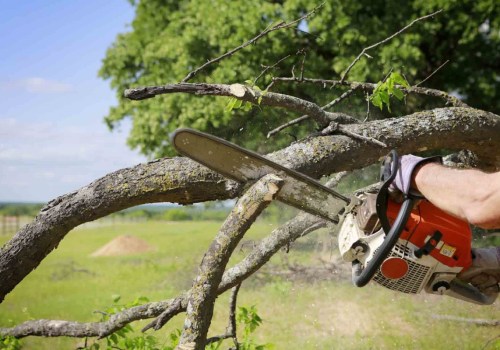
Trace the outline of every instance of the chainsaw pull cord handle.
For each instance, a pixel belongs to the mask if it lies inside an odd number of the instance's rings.
[[[363,287],[371,280],[398,240],[407,222],[413,207],[417,199],[410,196],[405,197],[397,216],[391,227],[387,217],[388,189],[390,185],[393,181],[397,173],[399,166],[399,158],[396,151],[392,150],[388,156],[384,160],[382,164],[381,175],[381,181],[384,181],[377,197],[376,208],[377,214],[380,220],[386,236],[382,244],[375,252],[373,257],[363,270],[361,263],[357,260],[353,260],[352,273],[352,280],[355,285],[359,287]]]

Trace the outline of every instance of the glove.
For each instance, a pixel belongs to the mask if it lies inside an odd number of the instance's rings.
[[[430,162],[436,162],[441,164],[442,160],[440,156],[425,158],[420,157],[412,155],[405,155],[399,158],[400,163],[395,179],[391,185],[392,189],[396,188],[397,189],[406,195],[411,194],[415,195],[419,195],[418,192],[410,189],[412,178],[413,173],[416,167],[423,164]]]
[[[457,276],[461,280],[471,284],[487,295],[492,295],[500,292],[500,247],[492,248],[473,248],[472,250],[473,258],[471,267]]]

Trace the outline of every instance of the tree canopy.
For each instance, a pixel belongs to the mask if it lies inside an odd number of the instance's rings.
[[[411,20],[440,9],[445,10],[430,21],[424,21],[412,27],[409,31],[372,51],[358,62],[348,76],[355,81],[378,82],[392,70],[402,73],[411,85],[420,82],[448,60],[447,64],[424,85],[460,95],[465,102],[474,107],[498,112],[500,108],[496,93],[500,83],[498,73],[500,66],[500,6],[496,0],[464,1],[381,1],[363,0],[354,2],[326,1],[319,12],[301,22],[298,29],[273,32],[221,62],[210,66],[196,75],[192,81],[212,83],[216,82],[237,83],[256,79],[268,67],[280,62],[254,83],[262,89],[269,85],[272,76],[291,76],[293,71],[298,76],[303,65],[306,77],[337,79],[364,47],[381,40],[400,29]],[[273,24],[298,18],[318,4],[303,0],[262,1],[254,2],[223,0],[206,1],[200,0],[173,1],[166,0],[131,1],[137,12],[130,31],[119,35],[108,50],[99,73],[102,78],[109,80],[118,97],[118,105],[111,108],[105,121],[112,128],[125,118],[131,118],[134,124],[128,140],[130,146],[152,157],[172,154],[167,135],[177,128],[187,126],[209,132],[260,151],[271,151],[271,144],[262,141],[269,130],[292,118],[281,110],[254,107],[249,110],[230,110],[226,108],[227,100],[181,94],[162,96],[139,102],[129,101],[121,95],[126,88],[179,82],[195,68],[245,42]],[[292,95],[321,104],[331,101],[338,92],[319,86],[280,83],[273,86],[271,90]],[[361,115],[367,107],[357,102],[349,102],[337,107]],[[274,145],[283,146],[292,140],[285,135],[272,141]],[[290,133],[302,135],[298,125]],[[409,101],[421,105],[429,101]]]

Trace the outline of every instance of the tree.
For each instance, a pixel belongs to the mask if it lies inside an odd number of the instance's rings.
[[[175,315],[186,311],[186,321],[178,349],[203,349],[207,341],[206,337],[216,296],[239,285],[262,266],[282,247],[309,232],[327,224],[323,219],[302,213],[274,231],[260,242],[246,258],[227,271],[226,264],[236,246],[253,222],[281,188],[284,181],[270,173],[249,186],[229,180],[186,158],[177,157],[161,159],[111,173],[74,192],[55,199],[46,205],[32,223],[24,227],[0,250],[0,300],[48,255],[72,228],[80,224],[138,204],[166,201],[183,204],[234,198],[240,198],[205,254],[191,289],[176,298],[133,307],[112,316],[103,322],[91,323],[40,320],[28,321],[10,329],[0,329],[0,334],[21,337],[31,335],[45,336],[104,337],[139,319],[155,318],[146,328],[159,329]],[[390,74],[378,85],[347,80],[350,75],[373,50],[402,37],[408,29],[436,19],[439,12],[417,18],[391,35],[369,44],[347,63],[338,80],[304,77],[301,68],[296,68],[296,75],[291,77],[273,77],[276,83],[289,83],[296,91],[310,83],[336,87],[327,91],[337,94],[331,105],[339,104],[356,91],[371,94],[373,103],[378,95],[385,110],[393,98],[408,96],[432,96],[451,106],[419,111],[418,105],[412,105],[413,113],[397,118],[362,121],[344,113],[328,112],[317,103],[306,99],[308,88],[296,95],[259,90],[253,84],[193,83],[187,82],[132,88],[125,91],[125,97],[138,100],[152,98],[160,94],[203,95],[206,100],[208,95],[230,97],[236,105],[248,103],[263,109],[278,107],[276,115],[286,110],[305,114],[313,125],[313,131],[308,137],[266,155],[272,160],[316,178],[373,164],[391,148],[396,148],[402,153],[445,149],[449,152],[467,150],[479,167],[488,170],[500,170],[500,159],[497,155],[500,144],[500,117],[493,113],[472,108],[446,92],[407,84],[402,75]],[[267,38],[271,32],[295,34],[288,29],[307,24],[313,27],[315,15],[324,11],[321,6],[292,21],[273,24],[258,35]],[[206,73],[205,68],[217,78],[216,60],[197,69],[194,62],[187,77]],[[156,16],[162,15],[155,6],[142,3],[138,7],[150,10]],[[172,11],[192,3],[165,4]],[[235,53],[247,46],[238,44]],[[140,109],[139,104],[126,108]],[[278,2],[268,5],[278,6]]]
[[[326,1],[319,14],[300,22],[299,30],[275,31],[261,38],[256,45],[247,46],[244,54],[233,55],[218,63],[209,66],[189,80],[206,83],[219,82],[241,83],[257,78],[263,71],[262,65],[272,66],[255,83],[264,90],[271,82],[272,77],[289,76],[293,66],[297,76],[305,59],[305,76],[332,79],[341,75],[363,47],[379,41],[401,28],[411,20],[440,9],[445,10],[440,16],[414,27],[404,36],[399,36],[376,51],[369,52],[373,59],[363,58],[349,74],[351,79],[364,82],[378,82],[391,70],[401,71],[412,85],[421,81],[446,62],[442,70],[426,82],[426,86],[459,94],[471,106],[499,113],[500,106],[495,94],[499,87],[500,37],[498,33],[500,18],[500,7],[496,0],[464,1],[379,1],[365,0],[355,1]],[[187,95],[163,96],[134,104],[123,97],[123,91],[131,86],[156,85],[183,80],[187,72],[245,42],[273,24],[298,18],[314,7],[315,3],[303,0],[265,1],[252,2],[221,0],[214,1],[192,0],[179,2],[160,0],[136,2],[136,15],[130,32],[119,35],[107,53],[99,75],[109,80],[117,93],[118,105],[111,109],[106,121],[111,128],[125,118],[132,118],[133,126],[128,142],[143,153],[157,157],[174,154],[166,136],[177,128],[187,126],[206,131],[264,153],[286,146],[292,139],[283,133],[261,143],[265,135],[291,117],[285,116],[279,110],[253,108],[249,111],[227,111],[225,99],[215,101],[209,97]],[[272,89],[324,105],[331,101],[331,91],[319,85],[281,83]],[[334,109],[340,111],[348,109],[350,114],[365,119],[365,105],[358,98]],[[311,124],[306,122],[289,129],[291,134],[302,137],[311,129]],[[430,109],[430,101],[411,98],[407,106],[426,104]],[[404,108],[394,115],[408,114],[412,110]],[[378,117],[375,111],[371,117]]]

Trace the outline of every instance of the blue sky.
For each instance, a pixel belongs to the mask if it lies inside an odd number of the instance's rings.
[[[102,120],[110,107],[116,103],[115,92],[109,88],[109,82],[98,79],[97,74],[106,51],[118,33],[127,31],[134,15],[132,6],[125,0],[42,0],[14,1],[0,0],[0,201],[46,201],[81,187],[112,171],[146,161],[144,157],[126,147],[126,138],[130,125],[124,123],[118,131],[109,132]]]

